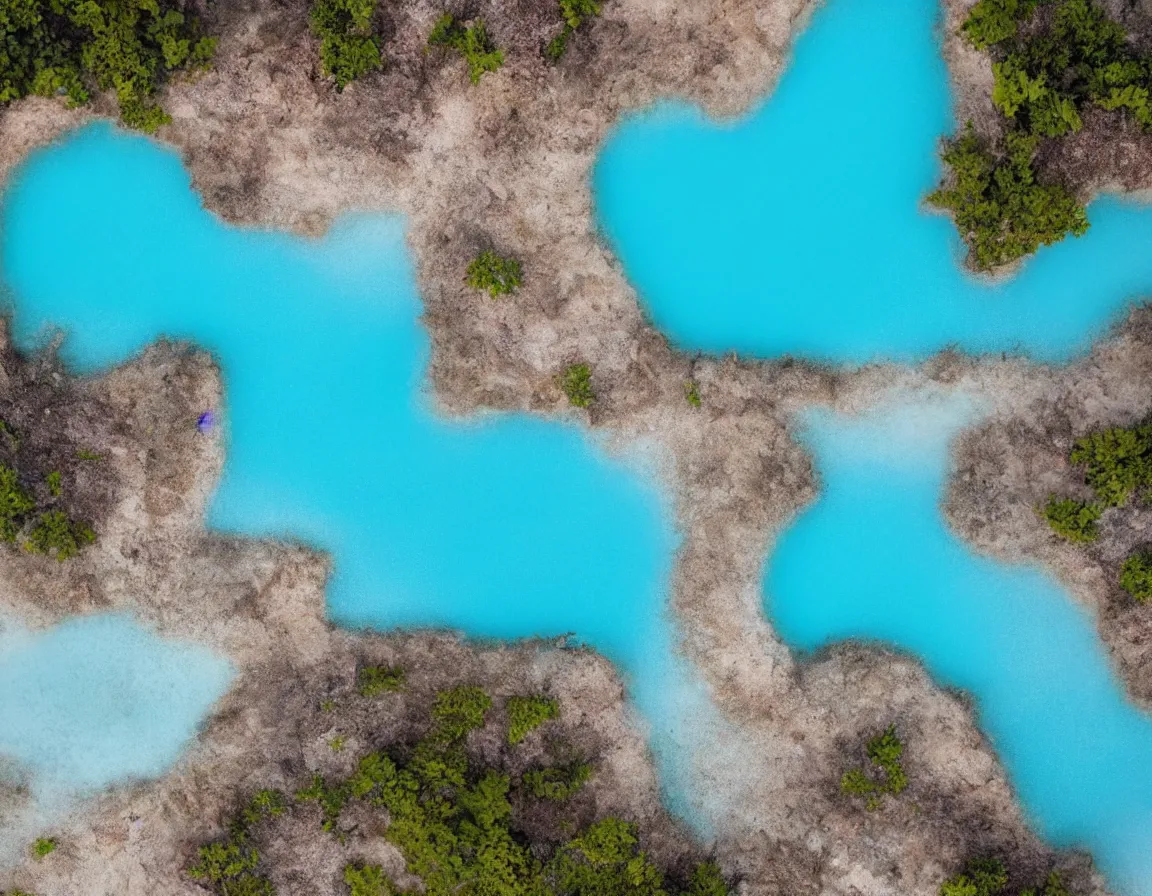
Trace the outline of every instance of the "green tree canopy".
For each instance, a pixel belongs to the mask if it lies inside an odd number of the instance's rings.
[[[172,72],[208,65],[215,50],[215,39],[201,35],[198,20],[186,14],[171,0],[6,0],[0,4],[0,102],[9,102],[30,95],[66,94],[75,105],[87,102],[92,89],[115,91],[124,123],[149,133],[171,120],[153,97]]]

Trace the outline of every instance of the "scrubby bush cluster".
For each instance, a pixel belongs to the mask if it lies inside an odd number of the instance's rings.
[[[564,801],[592,774],[592,766],[582,763],[564,768],[561,775],[540,775],[545,784],[566,783],[571,792],[536,795],[530,771],[518,778],[503,769],[503,762],[480,761],[467,747],[470,734],[485,726],[494,702],[482,689],[464,684],[437,694],[426,735],[410,747],[398,746],[365,754],[347,779],[329,783],[319,775],[295,794],[299,803],[320,805],[322,828],[342,837],[339,823],[342,811],[353,802],[387,814],[383,836],[401,851],[409,873],[420,878],[425,896],[457,896],[463,892],[488,896],[728,896],[728,887],[714,863],[700,863],[682,886],[672,886],[640,846],[637,826],[609,817],[561,839],[551,841],[518,826],[518,809],[537,799]],[[250,837],[257,824],[285,810],[278,794],[256,798],[229,827],[228,837],[200,849],[200,860],[188,872],[222,896],[274,896],[274,888],[260,868],[260,857]],[[345,866],[342,874],[350,896],[397,896],[400,892],[380,866],[356,861]],[[505,740],[513,742],[512,725],[538,724],[557,715],[547,698],[512,697],[504,707],[510,725]],[[572,830],[567,820],[558,828]]]
[[[1152,487],[1152,425],[1146,423],[1130,427],[1110,427],[1088,433],[1075,442],[1069,456],[1070,462],[1083,470],[1084,482],[1094,491],[1094,501],[1088,501],[1051,495],[1041,511],[1055,534],[1071,542],[1088,544],[1099,537],[1098,524],[1105,510],[1126,505],[1135,497],[1144,497]],[[1119,585],[1141,603],[1152,599],[1152,550],[1141,550],[1128,557],[1121,568]]]
[[[984,270],[1007,264],[1069,234],[1081,236],[1088,228],[1085,210],[1064,185],[1046,182],[1033,166],[1040,139],[1059,139],[1082,129],[1084,109],[1089,106],[1121,113],[1143,130],[1152,130],[1152,58],[1141,56],[1128,39],[1124,29],[1091,0],[981,0],[972,9],[961,30],[970,44],[991,54],[994,79],[992,102],[1005,119],[1006,133],[1002,147],[989,147],[969,132],[946,145],[943,155],[954,185],[937,191],[931,198],[932,203],[955,213],[958,227],[969,245],[973,266]]]
[[[563,23],[561,31],[545,46],[544,57],[552,62],[557,62],[565,55],[570,39],[587,20],[600,15],[601,7],[599,0],[558,0]]]
[[[580,408],[589,408],[594,402],[596,397],[591,380],[591,371],[589,365],[581,363],[568,366],[560,377],[560,386],[572,406]]]
[[[1043,514],[1050,527],[1057,535],[1071,542],[1084,543],[1095,541],[1098,536],[1098,522],[1101,516],[1101,507],[1096,503],[1050,495],[1043,509]]]
[[[498,70],[504,64],[504,54],[492,42],[483,19],[478,18],[468,23],[458,20],[452,13],[445,13],[436,23],[428,39],[428,47],[439,47],[451,49],[459,52],[468,65],[471,82],[476,85],[484,74]]]
[[[12,543],[20,542],[26,551],[52,556],[59,561],[67,560],[79,553],[84,546],[95,541],[95,534],[87,523],[75,520],[62,510],[51,506],[54,500],[62,496],[62,478],[59,473],[50,474],[46,481],[50,496],[47,506],[39,505],[31,493],[21,483],[17,471],[0,463],[0,540]]]
[[[311,31],[320,40],[321,68],[324,75],[334,79],[337,91],[341,91],[350,83],[383,66],[380,43],[374,32],[373,20],[376,12],[377,0],[315,0],[310,13]]]
[[[474,289],[488,291],[493,298],[512,293],[522,285],[523,272],[521,262],[513,258],[503,257],[489,250],[484,250],[468,266],[465,281],[468,286]]]
[[[260,853],[251,841],[254,828],[267,819],[282,814],[285,810],[282,793],[272,790],[261,790],[254,795],[229,824],[226,837],[199,848],[197,862],[188,869],[188,875],[206,886],[218,896],[275,896],[275,889],[272,883],[260,870]]]
[[[507,700],[505,706],[508,719],[508,743],[512,745],[520,744],[529,733],[548,721],[559,717],[559,702],[553,698],[541,696],[513,696]]]
[[[1008,888],[1009,876],[1002,861],[992,858],[970,860],[964,871],[945,881],[940,888],[940,896],[1001,896]],[[1070,896],[1058,873],[1052,871],[1040,887],[1033,887],[1020,891],[1018,896]]]
[[[357,677],[357,690],[364,697],[375,697],[387,693],[397,692],[403,689],[406,683],[406,674],[404,668],[388,666],[362,666],[359,671]]]
[[[124,123],[149,133],[171,120],[154,99],[156,91],[174,71],[205,66],[212,60],[216,39],[201,35],[199,23],[172,0],[6,0],[0,4],[0,104],[31,95],[66,95],[75,105],[88,102],[92,90],[115,90]]]
[[[981,0],[973,9],[962,31],[976,47],[987,49],[995,56],[993,101],[1002,114],[1025,132],[1044,137],[1059,137],[1082,129],[1081,111],[1090,103],[1106,110],[1122,110],[1143,129],[1152,128],[1152,110],[1147,103],[1152,82],[1152,60],[1139,54],[1130,42],[1124,29],[1091,0],[1052,0],[1041,5],[1034,0]]]
[[[1038,249],[1063,239],[1067,234],[1081,235],[1089,228],[1085,209],[1066,188],[1058,184],[1040,182],[1032,162],[1039,138],[1016,131],[1008,131],[998,152],[969,126],[962,135],[946,145],[941,158],[951,171],[950,182],[930,194],[928,203],[952,213],[957,227],[968,246],[970,262],[979,269],[987,270],[1010,263]]]
[[[38,860],[43,859],[55,851],[58,847],[57,839],[45,837],[40,837],[34,841],[32,848],[32,854]]]
[[[871,811],[880,807],[883,795],[898,795],[907,788],[907,777],[902,764],[903,746],[893,725],[868,741],[866,751],[874,769],[871,775],[863,768],[851,769],[842,776],[840,784],[842,793],[849,796],[866,798],[866,808]]]
[[[1152,601],[1152,550],[1144,549],[1134,553],[1125,560],[1122,566],[1119,582],[1121,587],[1130,594],[1133,598],[1142,603]]]

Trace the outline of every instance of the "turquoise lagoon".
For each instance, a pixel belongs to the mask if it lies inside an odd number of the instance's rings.
[[[1090,233],[1042,251],[1014,276],[994,283],[968,275],[961,268],[963,251],[950,219],[923,211],[922,199],[939,182],[938,140],[954,128],[934,0],[831,0],[815,14],[771,98],[747,119],[720,127],[684,105],[665,105],[626,121],[604,148],[593,177],[600,221],[655,324],[683,349],[718,353],[733,350],[761,357],[788,355],[856,364],[877,358],[916,360],[952,344],[973,352],[1025,351],[1037,359],[1060,360],[1085,348],[1115,320],[1128,302],[1152,291],[1152,215],[1132,203],[1102,198],[1089,207]]]
[[[1020,797],[1041,834],[1056,845],[1088,848],[1112,883],[1126,893],[1152,895],[1152,720],[1125,699],[1090,619],[1046,574],[1029,567],[1011,567],[974,554],[946,528],[939,509],[948,470],[948,446],[951,436],[971,418],[970,408],[955,400],[921,401],[917,404],[884,408],[858,419],[813,413],[804,422],[805,442],[813,452],[822,481],[821,496],[782,537],[768,565],[765,582],[766,606],[783,638],[806,652],[846,639],[871,639],[901,648],[922,659],[935,679],[976,695],[979,722],[1003,760]]]
[[[0,264],[14,303],[13,337],[26,349],[41,343],[58,327],[66,333],[61,355],[75,370],[93,374],[134,355],[161,335],[191,340],[214,353],[225,375],[227,463],[207,516],[211,528],[249,536],[295,538],[330,552],[335,566],[327,593],[329,617],[348,627],[448,627],[485,639],[574,634],[621,664],[648,718],[669,719],[677,703],[671,638],[663,597],[676,540],[661,496],[639,466],[607,455],[579,427],[523,416],[454,423],[435,416],[421,387],[429,349],[400,219],[374,216],[343,220],[325,240],[316,242],[226,227],[203,210],[176,155],[106,126],[95,126],[35,156],[18,174],[3,208]]]

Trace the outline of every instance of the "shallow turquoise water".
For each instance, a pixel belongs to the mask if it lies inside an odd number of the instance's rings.
[[[961,407],[922,406],[880,411],[859,421],[812,414],[806,432],[822,481],[822,495],[783,536],[766,572],[767,611],[788,643],[808,650],[849,638],[877,639],[920,656],[936,679],[976,695],[980,722],[1001,756],[1025,806],[1041,833],[1056,845],[1088,847],[1111,881],[1133,894],[1152,894],[1152,720],[1125,700],[1090,619],[1049,577],[1032,568],[1007,566],[973,554],[945,528],[938,506],[946,480],[948,439],[966,419]]]
[[[1114,199],[1098,200],[1089,208],[1090,234],[1043,250],[1015,277],[992,286],[962,272],[962,247],[948,218],[922,211],[922,198],[939,182],[938,139],[953,130],[945,68],[937,37],[937,4],[931,0],[831,0],[816,13],[776,91],[756,113],[732,126],[715,126],[687,107],[670,105],[625,121],[604,149],[593,178],[600,221],[655,324],[683,348],[713,352],[735,350],[767,358],[786,354],[840,362],[919,358],[954,344],[973,351],[1025,350],[1036,358],[1059,359],[1088,346],[1131,300],[1152,291],[1152,213]]]
[[[328,589],[329,615],[346,626],[451,627],[479,637],[557,636],[572,632],[623,665],[643,706],[662,707],[672,652],[662,596],[675,543],[665,506],[647,478],[601,451],[578,427],[521,416],[452,424],[431,414],[420,387],[429,348],[399,219],[379,217],[346,220],[322,243],[227,228],[203,211],[176,156],[139,139],[96,126],[32,158],[10,190],[3,211],[2,275],[14,294],[16,341],[28,348],[58,325],[68,333],[62,354],[76,370],[95,371],[124,360],[161,335],[192,340],[216,354],[225,374],[228,454],[223,477],[209,510],[209,525],[231,533],[298,538],[331,552],[335,571]]]
[[[159,638],[124,615],[101,615],[70,620],[44,632],[29,633],[13,627],[0,633],[0,753],[18,761],[21,770],[32,775],[33,790],[43,797],[67,792],[96,790],[117,780],[156,776],[171,764],[195,734],[203,716],[227,688],[233,674],[230,664],[205,649]]]

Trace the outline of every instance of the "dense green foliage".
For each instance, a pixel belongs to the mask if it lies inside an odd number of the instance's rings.
[[[590,367],[586,364],[574,364],[567,367],[560,379],[560,386],[572,406],[580,408],[587,408],[591,406],[596,398],[592,384]]]
[[[532,731],[549,720],[556,719],[559,715],[559,702],[553,698],[542,696],[513,696],[508,699],[505,706],[508,719],[508,744],[517,745]]]
[[[215,50],[215,39],[201,36],[197,21],[180,11],[179,5],[169,0],[6,0],[0,4],[0,104],[32,94],[50,96],[61,92],[77,105],[88,101],[90,89],[115,90],[124,123],[150,133],[170,119],[154,100],[155,91],[173,71],[207,65]]]
[[[1059,241],[1069,233],[1079,236],[1088,230],[1086,210],[1067,189],[1060,185],[1038,183],[1032,161],[1039,139],[1013,130],[1005,135],[1003,153],[997,155],[969,126],[963,134],[948,144],[942,154],[943,161],[951,170],[951,182],[929,195],[928,203],[953,213],[957,227],[969,248],[971,262],[976,268],[986,270],[1010,263],[1046,245]]]
[[[940,896],[998,896],[1006,890],[1009,878],[1006,868],[1000,860],[991,858],[970,861],[963,872],[945,881],[940,888]],[[1043,885],[1038,888],[1029,888],[1020,892],[1018,896],[1070,896],[1057,872],[1053,872],[1048,875]]]
[[[37,509],[37,503],[31,494],[21,486],[16,471],[0,464],[0,540],[15,542],[31,522],[23,543],[28,552],[51,555],[61,562],[76,555],[84,545],[95,541],[95,532],[85,523],[74,520],[63,511],[56,509],[42,511],[36,519],[31,516]],[[60,473],[50,473],[46,481],[50,494],[56,498],[62,493]]]
[[[42,837],[35,840],[32,847],[33,856],[37,859],[42,859],[56,850],[58,846],[58,842],[53,838]]]
[[[1104,509],[1126,505],[1134,495],[1138,495],[1152,487],[1152,425],[1143,424],[1130,427],[1112,427],[1094,431],[1076,440],[1070,454],[1070,461],[1083,469],[1084,481],[1095,492],[1095,501],[1088,502],[1051,495],[1042,512],[1054,532],[1071,541],[1083,543],[1093,541],[1099,536],[1097,525]],[[1139,576],[1139,564],[1134,560],[1132,575]],[[1135,586],[1138,579],[1130,577],[1131,583]]]
[[[1152,600],[1152,550],[1142,550],[1131,555],[1123,563],[1119,580],[1120,586],[1134,598],[1142,603]]]
[[[585,762],[577,762],[566,766],[551,767],[526,771],[522,777],[523,783],[528,792],[537,798],[558,801],[566,800],[579,791],[592,775],[592,766]]]
[[[1084,482],[1095,490],[1097,501],[1104,506],[1120,506],[1127,503],[1133,493],[1152,485],[1152,426],[1143,425],[1130,428],[1115,427],[1090,433],[1077,440],[1070,455],[1071,463],[1084,468]]]
[[[517,826],[514,808],[530,798],[552,800],[563,798],[552,792],[558,783],[572,789],[591,775],[591,765],[579,763],[542,776],[543,787],[533,788],[526,773],[518,784],[498,767],[479,762],[466,748],[468,735],[483,726],[493,702],[482,689],[465,684],[436,694],[427,735],[410,747],[369,753],[361,758],[350,778],[330,783],[318,775],[296,797],[321,804],[323,829],[337,832],[341,813],[352,801],[387,811],[388,823],[384,836],[402,852],[409,872],[422,879],[424,896],[694,896],[728,896],[727,885],[714,863],[698,864],[684,888],[667,887],[662,873],[640,848],[637,827],[612,817],[599,821],[566,842],[530,840]],[[214,862],[198,872],[200,879],[227,879],[219,869],[229,859],[236,865],[232,877],[258,876],[259,857],[246,841],[249,823],[223,845],[235,847],[230,852],[210,855]],[[343,871],[351,896],[398,896],[399,891],[378,865],[350,864]],[[534,722],[556,716],[547,698],[518,698],[525,710],[510,711],[508,716]],[[244,896],[271,896],[271,891],[253,889]]]
[[[321,66],[323,74],[334,79],[337,91],[341,91],[351,82],[383,66],[380,44],[373,32],[373,22],[378,0],[315,0],[311,10],[310,21],[312,31],[321,41]]]
[[[522,285],[522,265],[518,260],[501,256],[491,251],[487,250],[480,253],[468,266],[465,282],[469,287],[480,290],[487,290],[493,298],[512,293]]]
[[[1071,542],[1084,543],[1095,541],[1099,534],[1097,524],[1101,515],[1101,508],[1097,504],[1070,498],[1061,498],[1052,494],[1043,508],[1043,515],[1051,528],[1056,534]]]
[[[58,471],[52,471],[46,477],[46,484],[52,497],[60,497],[62,494],[62,474]]]
[[[361,864],[357,865],[350,864],[345,866],[344,873],[344,882],[350,887],[350,896],[392,896],[397,892],[385,876],[381,866]]]
[[[1082,126],[1081,113],[1088,103],[1105,109],[1125,111],[1141,128],[1152,129],[1152,109],[1149,105],[1149,91],[1152,87],[1152,60],[1139,56],[1128,40],[1124,29],[1091,0],[1050,0],[1038,14],[1036,0],[982,0],[973,9],[962,31],[976,47],[989,49],[995,56],[993,101],[1005,116],[1025,131],[1038,136],[1057,137],[1078,131]]]
[[[217,896],[275,896],[275,890],[270,880],[259,871],[259,851],[251,844],[250,839],[253,828],[266,819],[282,814],[285,810],[282,794],[273,790],[261,790],[244,806],[228,826],[228,834],[223,838],[200,848],[198,853],[199,861],[188,869],[189,875],[204,884]]]
[[[360,695],[367,697],[373,697],[403,690],[406,683],[406,673],[403,668],[388,666],[365,666],[360,668],[357,677],[357,689]]]
[[[883,776],[882,781],[872,777],[862,768],[856,768],[844,773],[840,783],[841,791],[846,795],[866,798],[866,806],[870,811],[879,808],[884,794],[898,795],[907,788],[907,777],[902,764],[903,745],[892,725],[867,743],[867,754],[876,770]]]
[[[984,49],[1012,38],[1017,34],[1019,23],[1029,17],[1035,7],[1037,0],[981,0],[972,7],[966,22],[962,26],[962,31],[966,38],[978,49]]]
[[[1002,862],[996,859],[978,859],[970,861],[963,872],[945,881],[940,888],[940,896],[996,896],[1006,888],[1008,881],[1008,874]]]
[[[497,71],[503,64],[504,58],[503,52],[497,49],[489,36],[483,19],[476,19],[467,26],[450,13],[445,13],[437,22],[429,37],[428,43],[430,47],[443,47],[455,50],[461,54],[467,63],[472,83],[477,84],[484,73]]]
[[[22,529],[26,518],[36,507],[35,500],[20,484],[16,471],[0,464],[0,539],[10,542],[14,542]]]
[[[703,405],[697,382],[691,379],[685,381],[684,385],[686,401],[694,408],[699,408]]]
[[[599,0],[559,0],[560,13],[563,20],[562,30],[546,46],[544,50],[544,57],[552,62],[558,62],[566,52],[569,41],[579,28],[589,19],[600,15],[601,9]]]
[[[61,510],[50,510],[42,513],[31,528],[24,546],[30,553],[47,554],[62,562],[78,554],[84,545],[94,543],[96,534],[86,523],[74,520]]]

